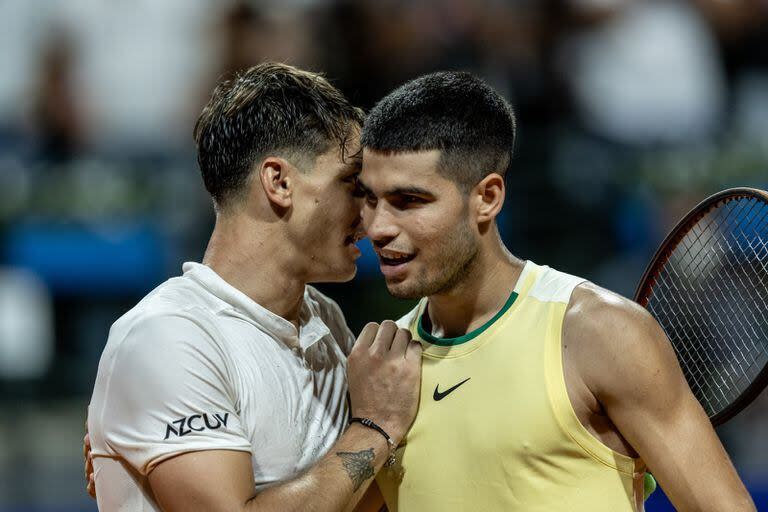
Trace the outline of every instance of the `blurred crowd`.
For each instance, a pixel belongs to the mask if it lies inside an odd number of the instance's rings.
[[[766,6],[763,0],[632,1],[628,0],[414,0],[290,0],[281,2],[173,0],[105,4],[96,0],[47,1],[42,4],[13,0],[3,3],[4,77],[0,86],[0,120],[5,136],[35,137],[34,152],[55,162],[105,147],[160,152],[185,147],[188,129],[215,81],[264,59],[280,60],[326,73],[361,106],[368,107],[397,84],[433,69],[462,68],[482,75],[512,99],[522,117],[544,123],[575,119],[593,133],[630,144],[695,142],[721,131],[723,122],[736,121],[740,130],[759,130],[751,110],[766,64]]]
[[[511,101],[518,115],[518,145],[501,230],[515,254],[582,276],[629,296],[647,261],[668,228],[701,198],[728,186],[768,187],[768,0],[131,0],[6,0],[0,5],[0,277],[0,400],[28,422],[26,429],[42,433],[50,406],[77,435],[110,323],[161,280],[180,272],[180,261],[200,259],[213,222],[211,205],[201,185],[191,133],[196,118],[216,82],[263,60],[278,60],[323,73],[357,104],[367,109],[391,89],[410,78],[439,69],[466,69],[483,77]],[[389,299],[370,257],[365,257],[355,283],[326,288],[341,304],[353,328],[404,312],[408,306]],[[768,441],[757,433],[768,428],[768,400],[762,400],[724,433],[739,468],[751,478],[768,482]],[[13,446],[0,446],[0,505],[34,502],[40,495],[17,475],[19,466],[36,472],[45,464],[28,460]],[[77,464],[76,450],[60,449],[59,478]],[[9,438],[27,430],[0,419],[0,432]],[[80,474],[63,478],[60,491],[71,497]]]

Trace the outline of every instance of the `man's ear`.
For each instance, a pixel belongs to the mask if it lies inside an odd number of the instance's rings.
[[[266,196],[272,205],[286,209],[292,206],[293,179],[292,175],[295,170],[287,160],[276,157],[267,157],[262,161],[258,170],[258,177]]]
[[[504,178],[500,175],[496,173],[491,173],[478,183],[474,188],[472,192],[472,197],[474,205],[477,224],[483,224],[494,220],[499,213],[504,203],[505,197],[505,187]]]

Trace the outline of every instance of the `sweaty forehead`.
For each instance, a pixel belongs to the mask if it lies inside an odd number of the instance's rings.
[[[390,153],[380,152],[364,148],[363,153],[363,166],[360,178],[370,188],[389,188],[393,186],[423,185],[440,186],[446,179],[437,172],[440,158],[440,150],[434,150],[414,152]]]

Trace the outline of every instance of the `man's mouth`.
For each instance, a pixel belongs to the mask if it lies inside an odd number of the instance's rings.
[[[407,253],[391,250],[382,249],[377,251],[379,258],[382,267],[387,266],[393,267],[402,265],[414,259],[415,255],[414,253]]]

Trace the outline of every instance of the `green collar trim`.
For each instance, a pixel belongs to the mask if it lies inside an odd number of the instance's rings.
[[[489,320],[485,324],[462,336],[451,338],[441,338],[434,336],[427,331],[424,326],[424,321],[426,314],[426,307],[419,318],[417,324],[417,331],[419,336],[425,341],[438,346],[456,346],[467,342],[475,338],[481,334],[486,330],[502,316],[505,314],[514,303],[518,296],[517,292],[513,291],[501,309]]]

